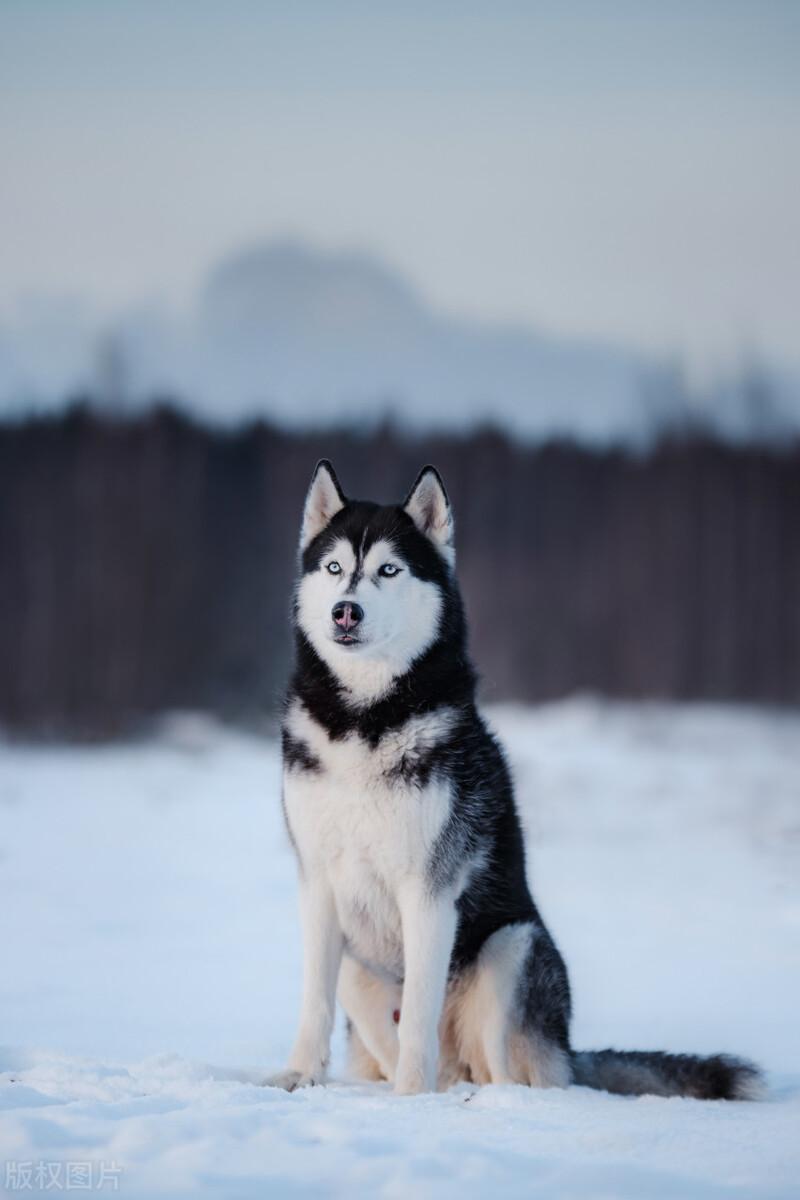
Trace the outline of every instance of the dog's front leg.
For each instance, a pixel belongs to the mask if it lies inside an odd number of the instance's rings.
[[[266,1080],[267,1085],[282,1087],[288,1090],[324,1082],[329,1059],[330,1041],[335,1015],[336,987],[342,954],[343,940],[333,896],[327,884],[323,880],[307,881],[301,883],[301,916],[303,932],[304,964],[303,996],[299,1029],[287,1070]]]
[[[409,883],[399,896],[403,940],[404,978],[399,1029],[399,1056],[394,1089],[397,1094],[410,1094],[435,1090],[439,1055],[439,1026],[444,1000],[450,960],[456,931],[456,911],[453,897],[446,893],[433,897],[423,879]]]

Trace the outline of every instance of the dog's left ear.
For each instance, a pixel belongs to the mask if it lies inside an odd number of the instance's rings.
[[[328,460],[322,459],[317,464],[306,498],[301,529],[300,550],[304,551],[309,544],[327,525],[330,521],[347,503],[332,466]]]
[[[435,467],[428,465],[423,467],[404,502],[403,507],[421,532],[430,539],[450,564],[453,565],[455,556],[454,539],[454,525],[451,506],[442,480]]]

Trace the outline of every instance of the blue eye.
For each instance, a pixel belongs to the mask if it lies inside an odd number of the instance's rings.
[[[399,574],[401,569],[392,563],[385,563],[379,568],[378,573],[380,576],[387,577],[393,577]]]
[[[338,561],[334,560],[327,564],[327,569],[329,573],[333,575],[337,575],[342,572],[342,568]]]

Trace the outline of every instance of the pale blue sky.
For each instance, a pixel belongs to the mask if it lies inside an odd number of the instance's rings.
[[[404,270],[437,305],[480,316],[520,318],[559,332],[614,339],[647,349],[676,350],[712,368],[751,348],[800,364],[800,2],[762,2],[407,3],[248,3],[241,0],[0,0],[0,317],[24,294],[69,294],[105,311],[144,299],[185,306],[212,260],[245,241],[292,231],[325,245],[369,248]]]

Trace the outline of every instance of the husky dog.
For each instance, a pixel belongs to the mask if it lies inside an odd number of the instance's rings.
[[[522,832],[504,754],[475,707],[476,677],[467,654],[464,611],[454,571],[453,519],[447,495],[435,467],[424,467],[403,504],[389,507],[345,498],[329,461],[319,462],[306,499],[300,543],[301,570],[295,596],[296,667],[289,691],[283,729],[284,811],[299,870],[305,965],[300,1031],[286,1070],[266,1082],[289,1090],[325,1081],[337,993],[347,1016],[353,1067],[362,1078],[390,1080],[399,1095],[445,1088],[457,1080],[564,1087],[573,1082],[618,1093],[736,1099],[753,1095],[760,1076],[754,1066],[730,1056],[699,1057],[658,1052],[574,1051],[569,1041],[570,995],[567,970],[528,890]]]

